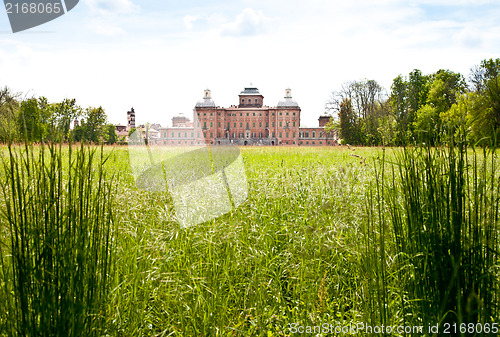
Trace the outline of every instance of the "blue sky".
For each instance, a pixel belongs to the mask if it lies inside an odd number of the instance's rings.
[[[265,97],[265,104],[275,106],[289,86],[302,109],[302,124],[314,126],[331,92],[340,88],[343,82],[362,79],[375,79],[388,90],[393,78],[417,68],[428,74],[443,67],[467,75],[471,67],[484,59],[500,57],[500,6],[493,1],[445,0],[416,0],[412,1],[380,0],[339,1],[333,0],[288,1],[282,0],[267,1],[259,0],[224,1],[190,0],[185,1],[81,0],[79,4],[67,14],[53,21],[25,32],[12,34],[5,11],[0,11],[0,86],[6,85],[27,95],[45,96],[54,101],[75,97],[82,107],[103,105],[111,122],[125,124],[127,110],[134,106],[139,122],[158,122],[168,126],[172,117],[179,113],[190,115],[195,104],[202,96],[204,88],[209,88],[217,105],[228,106],[237,103],[237,96],[244,86],[253,83]]]

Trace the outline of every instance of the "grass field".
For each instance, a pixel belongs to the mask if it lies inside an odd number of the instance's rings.
[[[214,220],[184,229],[172,221],[173,208],[167,193],[139,191],[130,172],[127,147],[99,149],[74,148],[70,155],[67,147],[36,147],[20,157],[10,157],[6,146],[2,151],[4,165],[0,171],[3,191],[1,229],[0,336],[82,336],[278,336],[327,334],[335,327],[357,326],[346,335],[369,335],[360,325],[381,326],[423,327],[422,332],[416,330],[372,335],[411,336],[431,335],[428,325],[440,324],[439,336],[456,324],[457,335],[474,335],[479,326],[492,335],[499,318],[498,201],[500,188],[496,153],[455,149],[418,149],[270,147],[241,148],[250,191],[247,201],[237,209]],[[473,323],[475,329],[460,331],[460,324]],[[12,152],[25,152],[21,146]]]

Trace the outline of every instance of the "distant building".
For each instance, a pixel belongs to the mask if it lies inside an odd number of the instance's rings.
[[[127,126],[119,124],[115,124],[116,131],[118,138],[123,137],[127,138],[128,136]]]
[[[129,130],[136,127],[135,120],[135,112],[133,106],[130,111],[127,112],[127,122],[128,122],[127,126],[127,130]]]
[[[338,135],[334,132],[325,132],[325,126],[331,118],[324,115],[319,117],[319,127],[307,128],[300,127],[300,118],[301,110],[298,104],[292,97],[290,89],[286,89],[284,98],[274,107],[264,106],[264,97],[256,87],[246,87],[238,96],[238,105],[233,105],[227,108],[217,107],[212,98],[210,90],[206,89],[202,99],[196,103],[193,112],[193,121],[182,114],[172,117],[172,127],[158,127],[154,124],[149,125],[148,139],[150,144],[165,145],[193,145],[210,144],[263,145],[329,146],[338,144]],[[129,127],[132,120],[135,126],[135,111],[128,111]]]

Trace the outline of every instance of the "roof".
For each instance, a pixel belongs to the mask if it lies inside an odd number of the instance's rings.
[[[279,102],[277,106],[278,107],[299,107],[298,103],[295,101],[290,97],[285,97],[285,100]]]
[[[196,107],[216,107],[215,103],[214,102],[211,98],[203,98],[203,99],[197,102],[195,106]]]
[[[242,95],[261,95],[259,91],[256,87],[245,87],[243,91],[239,94]]]

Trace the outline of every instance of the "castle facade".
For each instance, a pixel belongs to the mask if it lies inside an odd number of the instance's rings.
[[[300,128],[300,121],[301,110],[298,104],[292,97],[290,89],[286,89],[284,98],[274,107],[264,106],[264,97],[256,87],[245,87],[238,97],[238,104],[225,108],[217,106],[214,102],[210,90],[205,90],[203,97],[194,107],[192,120],[181,114],[172,119],[172,127],[149,126],[146,131],[149,143],[159,145],[200,145],[204,144],[219,145],[227,144],[246,145],[262,145],[273,146],[277,145],[300,146],[330,146],[338,144],[338,136],[334,131],[326,132],[325,127],[331,116],[319,116],[319,126],[314,128]],[[128,115],[128,128],[135,126],[135,113],[133,109]]]

